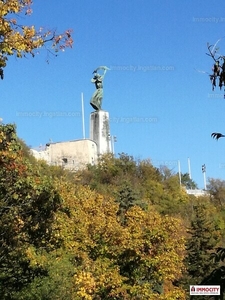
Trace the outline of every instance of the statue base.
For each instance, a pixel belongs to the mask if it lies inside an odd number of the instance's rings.
[[[98,111],[92,112],[90,115],[90,139],[96,142],[97,146],[97,151],[98,155],[100,155],[106,153],[112,153],[111,146],[110,130],[109,125],[109,114],[107,111],[99,110]]]

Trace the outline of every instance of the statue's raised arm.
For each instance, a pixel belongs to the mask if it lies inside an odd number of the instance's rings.
[[[91,106],[96,110],[101,110],[102,101],[103,97],[103,80],[107,70],[111,70],[107,67],[105,66],[101,66],[99,67],[93,71],[93,77],[91,80],[91,82],[95,84],[96,90],[93,95],[90,102]],[[103,74],[102,75],[98,73],[99,70],[103,70]]]

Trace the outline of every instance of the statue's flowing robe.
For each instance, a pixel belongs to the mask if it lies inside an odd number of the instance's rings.
[[[91,106],[96,110],[101,110],[103,95],[103,88],[98,88],[94,93],[90,101]]]

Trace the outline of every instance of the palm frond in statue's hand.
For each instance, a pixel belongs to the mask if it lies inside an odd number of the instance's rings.
[[[222,137],[225,137],[225,135],[222,135],[224,134],[214,132],[214,133],[211,134],[211,137],[216,139],[217,140]]]

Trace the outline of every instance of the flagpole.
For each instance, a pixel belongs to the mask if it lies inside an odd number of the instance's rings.
[[[181,171],[180,160],[178,160],[178,168],[179,180],[181,186]]]
[[[84,114],[84,104],[83,93],[81,93],[81,97],[82,107],[82,127],[83,135],[83,139],[85,139],[85,129]]]
[[[188,166],[189,174],[189,178],[192,179],[191,173],[191,169],[190,158],[188,158]]]

